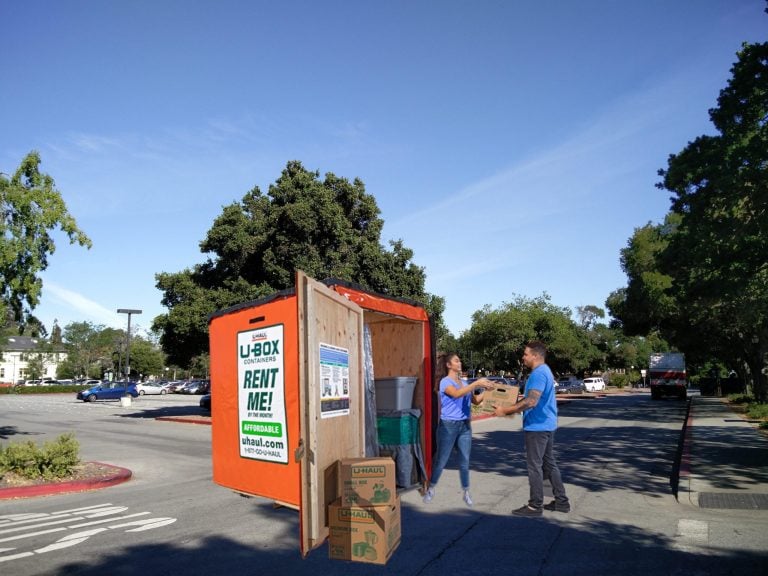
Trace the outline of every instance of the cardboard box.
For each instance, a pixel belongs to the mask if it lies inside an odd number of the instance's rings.
[[[499,405],[506,407],[514,405],[517,401],[519,393],[519,386],[515,385],[495,384],[493,388],[485,391],[482,403],[479,406],[479,412],[482,414],[493,414],[495,410],[494,406]]]
[[[365,458],[345,459],[338,461],[338,492],[343,506],[391,506],[396,500],[396,472],[394,459],[388,457],[380,458]]]
[[[342,506],[340,498],[329,506],[329,537],[328,542],[329,558],[385,565],[400,543],[401,533],[400,499],[396,496],[393,504],[386,506]]]

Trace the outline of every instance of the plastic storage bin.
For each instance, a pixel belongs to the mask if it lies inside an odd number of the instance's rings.
[[[406,410],[412,407],[414,391],[417,380],[416,377],[401,376],[397,377],[382,379],[375,379],[374,383],[376,394],[376,402],[377,410]]]
[[[377,425],[378,443],[381,445],[406,445],[418,443],[419,428],[418,417],[410,413],[396,414],[389,413],[385,416],[379,415],[377,418]]]

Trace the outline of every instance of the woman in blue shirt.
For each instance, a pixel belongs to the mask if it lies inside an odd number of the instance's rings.
[[[482,402],[484,390],[494,385],[484,377],[468,385],[461,380],[462,364],[458,355],[453,353],[439,356],[438,363],[443,375],[436,389],[440,399],[440,421],[437,433],[437,451],[429,486],[423,498],[424,503],[431,502],[435,494],[435,489],[454,447],[458,449],[460,478],[463,491],[463,501],[468,507],[473,505],[469,490],[469,463],[471,448],[471,403],[478,404]],[[473,393],[478,389],[482,391],[478,394]]]

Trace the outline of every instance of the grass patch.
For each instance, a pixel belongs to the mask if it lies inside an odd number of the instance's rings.
[[[728,403],[743,407],[746,416],[750,419],[763,421],[760,425],[761,428],[768,428],[768,404],[757,402],[752,396],[744,394],[733,394],[727,396]]]
[[[763,404],[754,402],[749,404],[746,412],[750,419],[755,419],[768,420],[768,404]]]
[[[749,395],[743,394],[728,394],[727,397],[728,402],[732,404],[737,404],[742,405],[749,404],[754,402],[754,398]]]

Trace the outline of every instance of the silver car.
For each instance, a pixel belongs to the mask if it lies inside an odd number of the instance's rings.
[[[147,395],[164,395],[168,393],[168,387],[167,383],[153,382],[144,382],[136,384],[136,388],[140,396]]]

